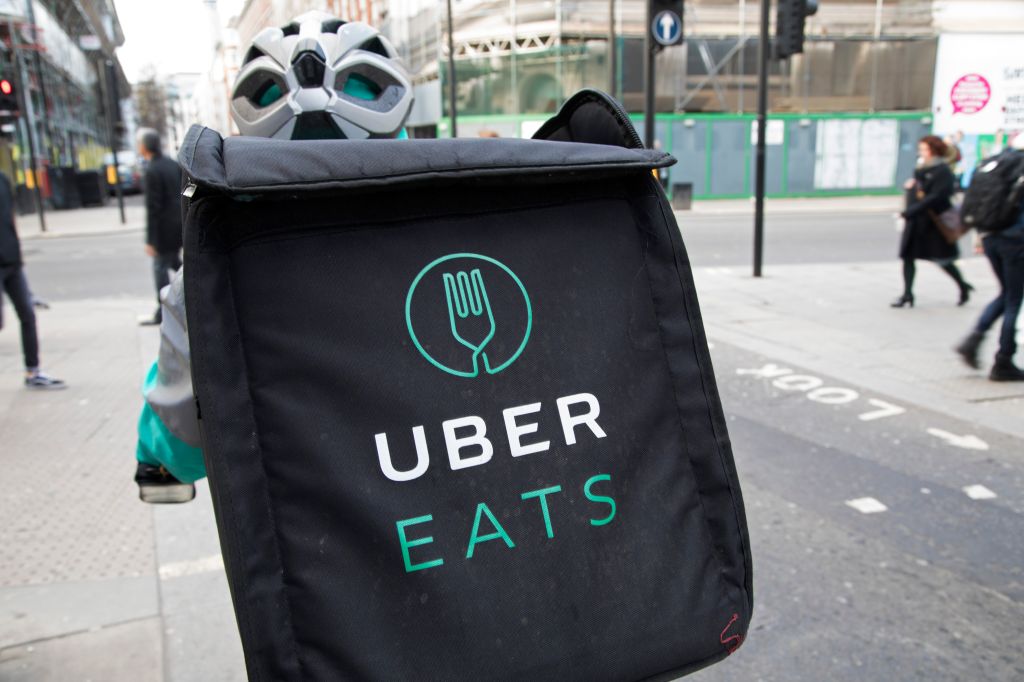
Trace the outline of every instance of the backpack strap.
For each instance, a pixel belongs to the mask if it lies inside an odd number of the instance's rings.
[[[603,92],[593,89],[583,89],[567,100],[557,115],[548,120],[534,135],[532,139],[541,140],[587,143],[617,146],[633,149],[644,149],[644,145],[623,107],[615,99]]]

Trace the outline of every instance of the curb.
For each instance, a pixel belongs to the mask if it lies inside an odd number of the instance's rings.
[[[696,208],[688,210],[673,210],[678,214],[686,214],[706,216],[753,216],[754,212],[753,206],[741,208],[728,208],[718,209]],[[825,213],[839,208],[837,207],[789,207],[772,209],[766,206],[765,216],[792,215],[809,215]],[[896,206],[889,207],[875,206],[858,208],[850,207],[842,207],[842,212],[849,214],[898,214],[901,210]]]
[[[57,239],[66,238],[107,236],[119,234],[127,234],[145,231],[144,225],[127,227],[102,229],[98,230],[64,231],[59,231],[35,232],[28,234],[19,233],[19,239],[23,241]]]

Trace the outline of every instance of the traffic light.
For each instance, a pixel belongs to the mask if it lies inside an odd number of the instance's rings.
[[[818,11],[818,0],[778,0],[776,23],[775,57],[779,59],[787,58],[792,55],[803,52],[805,19]]]
[[[16,117],[19,113],[20,109],[18,101],[18,97],[12,81],[6,78],[0,78],[0,118],[5,118]]]

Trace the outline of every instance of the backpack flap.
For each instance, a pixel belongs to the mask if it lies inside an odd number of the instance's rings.
[[[650,170],[674,162],[668,155],[627,145],[571,142],[583,129],[589,140],[610,120],[591,99],[550,129],[560,140],[443,140],[283,141],[220,137],[208,129],[192,129],[181,156],[193,188],[187,209],[185,283],[194,385],[202,411],[203,444],[225,560],[250,678],[262,680],[666,680],[725,657],[741,643],[752,609],[749,546],[739,489],[691,275],[678,227]]]
[[[530,178],[559,182],[582,174],[592,178],[613,175],[621,177],[633,171],[668,167],[676,160],[664,152],[632,148],[616,148],[601,144],[576,144],[570,141],[548,142],[516,139],[306,140],[296,141],[241,137],[223,138],[209,127],[193,126],[185,137],[178,157],[184,172],[198,186],[229,196],[248,198],[258,195],[281,195],[340,190],[367,190],[398,186],[415,187],[446,182],[514,177],[520,182]]]
[[[586,89],[580,91],[567,100],[557,115],[545,123],[534,135],[532,139],[555,141],[567,141],[592,144],[620,146],[632,149],[644,149],[644,145],[631,122],[628,115],[618,102],[608,95],[598,90]]]

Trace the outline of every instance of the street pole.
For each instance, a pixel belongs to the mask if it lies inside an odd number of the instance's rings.
[[[884,0],[876,0],[872,52],[872,65],[870,87],[870,112],[873,113],[877,110],[876,101],[877,81],[878,77],[879,55],[880,42],[882,26],[882,16]],[[805,71],[810,71],[805,65]]]
[[[29,157],[26,169],[32,180],[33,189],[41,231],[46,232],[46,226],[43,199],[36,169],[35,122],[33,102],[27,87],[28,79],[25,75],[24,68],[18,49],[18,41],[12,19],[8,19],[8,27],[15,64],[15,77],[22,104],[21,109],[27,118],[25,130],[29,149]]]
[[[39,112],[42,129],[41,146],[44,148],[39,151],[46,153],[46,158],[52,161],[50,145],[50,136],[47,107],[47,93],[41,58],[41,48],[39,38],[38,28],[35,21],[34,8],[32,0],[27,0],[26,4],[28,21],[31,26],[33,46],[33,66],[36,73],[41,99],[41,108]],[[37,187],[40,183],[37,176],[36,181]]]
[[[119,164],[117,156],[116,131],[115,119],[119,108],[119,94],[116,69],[114,67],[113,61],[108,59],[105,63],[105,69],[107,85],[107,107],[108,142],[111,150],[114,173],[114,187],[119,209],[121,223],[125,225],[126,221],[123,193],[120,185]]]
[[[448,66],[449,74],[449,100],[450,122],[450,136],[453,138],[457,137],[456,85],[455,55],[453,34],[454,30],[452,6],[452,0],[447,0],[448,45],[449,57],[449,62]]]
[[[644,115],[644,144],[649,149],[653,149],[655,137],[655,61],[657,46],[652,36],[653,12],[653,4],[650,0],[646,0],[645,40],[644,45],[645,64],[644,79],[645,106]]]
[[[609,87],[608,92],[612,97],[616,97],[617,85],[617,52],[616,37],[615,14],[616,0],[609,0],[609,21],[608,34],[609,48],[608,52],[609,56]]]
[[[756,160],[754,235],[754,255],[753,276],[757,278],[762,276],[764,230],[764,206],[766,155],[765,145],[766,141],[767,91],[769,56],[769,16],[771,0],[761,0],[761,7],[759,49],[758,99]]]

